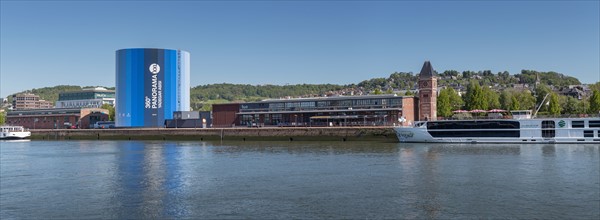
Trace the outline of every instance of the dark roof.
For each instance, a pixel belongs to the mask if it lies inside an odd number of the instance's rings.
[[[369,95],[347,96],[343,96],[321,97],[302,98],[280,99],[268,99],[256,102],[252,102],[244,103],[241,104],[258,103],[268,103],[289,102],[299,102],[308,101],[306,102],[315,101],[322,101],[341,100],[345,100],[366,99],[370,99],[393,98],[403,98],[403,96],[399,96],[392,94],[382,94],[380,95]],[[408,96],[411,97],[413,96]]]
[[[425,61],[425,62],[421,70],[419,75],[421,79],[427,79],[432,77],[436,77],[436,74],[431,65],[430,61]]]

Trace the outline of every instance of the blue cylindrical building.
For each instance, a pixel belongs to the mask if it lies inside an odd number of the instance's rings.
[[[173,111],[190,111],[190,52],[180,50],[145,48],[116,50],[116,106],[115,123],[117,127],[163,127],[165,119],[173,119]]]

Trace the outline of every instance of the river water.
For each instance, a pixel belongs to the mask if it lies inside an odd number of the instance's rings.
[[[597,145],[480,145],[383,143],[371,142],[222,142],[108,141],[2,141],[0,145],[0,219],[53,219],[57,218],[148,219],[182,218],[197,219],[322,219],[326,218],[379,219],[517,218],[538,219],[600,219],[600,151]]]

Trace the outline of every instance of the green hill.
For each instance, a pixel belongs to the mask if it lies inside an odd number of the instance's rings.
[[[231,84],[227,83],[203,85],[199,85],[190,89],[192,109],[200,109],[209,110],[212,104],[237,101],[255,101],[270,98],[297,97],[310,97],[328,95],[371,94],[369,93],[391,92],[395,90],[409,90],[416,89],[418,75],[411,72],[395,72],[384,78],[374,78],[362,81],[357,84],[342,85],[326,84],[269,85]],[[576,85],[581,83],[578,79],[555,72],[539,72],[531,70],[522,70],[520,74],[512,75],[505,71],[494,74],[490,70],[478,71],[465,71],[447,70],[438,74],[438,85],[445,86],[467,85],[471,80],[476,79],[483,85],[498,85],[502,87],[508,87],[513,84],[520,83],[533,84],[539,75],[541,84],[559,86]],[[49,87],[27,90],[19,93],[27,92],[39,95],[42,99],[53,102],[58,99],[58,94],[62,92],[79,90],[93,86],[58,85],[60,86]],[[9,95],[9,101],[13,95]],[[115,87],[108,87],[109,90]]]
[[[102,87],[103,86],[84,86],[84,87],[73,85],[58,85],[58,86],[38,88],[30,89],[32,90],[27,90],[13,94],[12,94],[7,97],[6,98],[10,101],[8,102],[12,102],[12,96],[16,94],[25,93],[31,93],[40,96],[40,99],[53,102],[57,101],[59,93],[63,92],[74,91],[82,90],[84,88]],[[110,90],[114,90],[116,88],[112,87],[103,87]]]

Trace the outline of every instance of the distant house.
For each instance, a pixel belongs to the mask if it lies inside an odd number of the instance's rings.
[[[556,92],[561,95],[568,96],[579,99],[580,100],[584,98],[585,97],[585,93],[582,86],[575,86],[573,87],[565,87],[561,88]]]
[[[524,90],[529,88],[529,85],[527,84],[513,84],[513,88],[517,90]]]
[[[15,110],[39,109],[43,109],[52,108],[54,107],[52,102],[43,100],[37,95],[29,93],[22,93],[20,94],[16,94],[12,96],[12,108]]]

